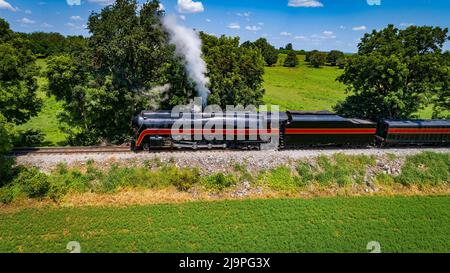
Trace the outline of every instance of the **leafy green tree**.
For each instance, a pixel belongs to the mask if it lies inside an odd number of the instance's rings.
[[[295,67],[297,66],[299,62],[297,56],[297,55],[294,51],[290,51],[287,55],[283,65],[285,67]]]
[[[340,69],[344,69],[347,62],[347,60],[345,56],[341,56],[343,57],[338,58],[336,62],[336,64],[339,68]]]
[[[313,50],[308,52],[307,52],[305,57],[305,61],[308,62],[310,62],[310,57],[312,54],[319,53],[319,51],[317,50]]]
[[[448,75],[444,81],[444,82],[441,89],[437,91],[437,96],[436,96],[434,101],[433,118],[441,118],[450,119],[450,68],[449,70],[450,64],[450,52],[446,51],[443,55],[443,59],[446,65],[447,65],[447,69]]]
[[[35,76],[37,72],[35,64],[35,59],[31,51],[27,49],[27,43],[19,38],[15,38],[13,34],[7,34],[0,37],[0,55],[0,112],[8,123],[20,124],[25,122],[39,111],[42,103],[40,99],[37,98],[36,94],[37,86]],[[10,33],[10,31],[4,28],[3,33]],[[3,28],[9,26],[2,22]]]
[[[267,66],[271,66],[275,64],[277,62],[278,58],[278,52],[275,47],[268,43],[267,39],[263,38],[261,38],[257,40],[252,44],[255,46],[260,50],[263,57]]]
[[[421,107],[430,102],[429,98],[434,96],[445,88],[449,75],[449,68],[443,60],[442,49],[443,44],[448,40],[447,30],[439,27],[421,27],[411,26],[404,30],[397,29],[391,24],[387,28],[367,34],[366,33],[358,47],[358,53],[350,58],[343,74],[337,80],[347,85],[347,92],[352,94],[343,102],[336,105],[335,110],[342,115],[376,120],[384,118],[396,119],[411,118]]]
[[[10,26],[8,22],[5,20],[1,18],[0,19],[0,43],[1,43],[5,41],[10,40],[12,35],[12,31],[10,30]]]
[[[110,143],[121,143],[130,136],[130,121],[133,116],[142,110],[149,107],[149,93],[156,87],[171,81],[176,84],[181,80],[166,72],[177,70],[183,82],[186,75],[175,67],[179,61],[174,56],[174,48],[168,45],[168,38],[161,25],[161,17],[164,13],[159,10],[159,1],[151,1],[143,4],[140,11],[136,0],[117,0],[114,5],[107,6],[99,13],[92,13],[88,21],[88,28],[92,35],[88,40],[85,54],[79,55],[75,54],[52,57],[48,62],[47,76],[49,80],[48,91],[64,102],[65,113],[60,116],[61,121],[71,129],[69,141],[73,144],[94,144],[102,141]],[[77,41],[83,43],[81,39]]]
[[[336,50],[331,50],[327,55],[327,60],[325,60],[333,66],[336,66],[338,61],[339,60],[344,58],[344,53],[340,51]]]
[[[245,47],[239,46],[239,37],[228,37],[222,36],[218,38],[214,36],[203,33],[200,34],[203,42],[203,50],[204,58],[207,64],[208,72],[207,76],[210,78],[210,89],[211,93],[208,99],[208,104],[217,104],[224,108],[227,105],[235,105],[240,104],[245,106],[251,104],[257,105],[262,102],[262,98],[264,94],[264,90],[262,86],[264,70],[264,60],[259,50],[252,47]]]
[[[309,61],[310,65],[316,68],[318,68],[324,65],[326,61],[327,56],[325,53],[319,52],[313,52],[309,57]]]
[[[293,46],[292,43],[288,43],[285,47],[284,49],[289,51],[293,50]]]
[[[80,38],[69,38],[72,45],[81,44],[84,48],[84,52],[74,53],[51,57],[48,62],[47,75],[49,80],[48,91],[64,103],[65,112],[58,117],[69,133],[69,144],[89,145],[101,142],[121,143],[131,136],[130,119],[144,109],[152,109],[186,103],[195,95],[193,84],[187,79],[183,60],[175,55],[175,47],[168,44],[168,36],[161,25],[161,17],[164,13],[159,10],[159,1],[151,1],[144,4],[139,11],[136,0],[119,0],[113,5],[107,6],[99,13],[93,13],[89,18],[88,27],[92,35],[86,42]]]
[[[11,126],[7,121],[5,117],[0,113],[0,158],[1,156],[1,155],[7,152],[11,149]]]

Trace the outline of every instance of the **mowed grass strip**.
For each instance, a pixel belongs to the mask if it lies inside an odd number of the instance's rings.
[[[24,210],[19,212],[0,214],[0,252],[65,252],[67,243],[71,241],[79,241],[83,252],[367,252],[366,248],[368,241],[379,241],[382,252],[450,252],[450,199],[447,195],[440,197],[373,197],[297,199],[278,199],[189,203],[145,206],[114,207],[50,208]]]

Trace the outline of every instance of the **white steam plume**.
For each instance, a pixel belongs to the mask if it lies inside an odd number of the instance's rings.
[[[203,107],[207,104],[208,93],[210,92],[207,87],[209,80],[206,76],[207,66],[205,62],[201,57],[202,53],[201,46],[202,48],[202,42],[197,32],[192,29],[177,24],[176,16],[172,15],[166,15],[163,19],[163,24],[170,36],[170,43],[176,45],[176,53],[185,59],[186,63],[185,68],[189,78],[194,81],[198,95],[202,98]]]

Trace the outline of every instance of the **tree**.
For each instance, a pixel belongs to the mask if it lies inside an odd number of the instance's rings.
[[[12,31],[10,30],[10,26],[8,22],[5,20],[1,18],[0,19],[0,43],[4,42],[10,39],[12,35]]]
[[[285,51],[286,50],[290,51],[293,50],[293,46],[292,43],[288,43],[285,47]]]
[[[172,73],[180,61],[174,54],[174,48],[168,44],[168,37],[161,25],[161,17],[164,13],[159,10],[159,1],[145,2],[139,10],[136,0],[117,0],[115,4],[103,8],[100,13],[92,13],[88,21],[88,26],[91,36],[88,40],[85,54],[62,55],[51,58],[48,62],[47,76],[49,80],[48,91],[64,102],[65,112],[60,116],[60,120],[67,125],[70,134],[69,143],[88,145],[101,142],[114,143],[121,143],[131,136],[130,119],[142,110],[150,107],[150,92],[167,83],[173,83],[176,88],[175,92],[183,92],[190,87],[187,83],[184,87],[179,86],[180,82],[186,83],[186,78],[185,72],[178,69],[178,73]],[[79,39],[73,38],[73,42],[83,42]],[[168,90],[169,99],[173,99]],[[187,103],[187,97],[181,98]]]
[[[0,18],[0,187],[7,183],[13,172],[14,160],[3,156],[6,153],[11,149],[14,130],[14,125],[26,122],[32,116],[36,114],[39,110],[42,102],[36,97],[36,81],[34,77],[36,74],[35,59],[28,47],[29,43],[16,35],[14,32],[9,29],[9,24],[4,20]]]
[[[224,108],[228,105],[236,105],[240,104],[246,106],[251,104],[256,105],[262,102],[262,98],[265,92],[262,86],[264,70],[264,60],[259,49],[239,46],[239,38],[222,36],[219,38],[205,33],[201,33],[201,38],[203,42],[203,50],[204,58],[207,64],[208,71],[207,75],[210,80],[210,89],[211,93],[208,99],[208,104],[217,104]]]
[[[310,57],[312,54],[319,53],[319,51],[317,50],[313,50],[308,52],[307,52],[305,57],[305,61],[308,62],[310,62]]]
[[[426,99],[432,97],[448,86],[449,68],[443,60],[442,49],[443,45],[449,38],[447,34],[448,30],[437,27],[421,27],[411,26],[404,30],[398,29],[391,25],[380,31],[374,31],[364,36],[358,46],[358,53],[349,58],[344,72],[337,80],[347,85],[347,92],[352,94],[343,102],[336,105],[335,110],[341,115],[379,120],[384,118],[395,119],[411,118],[422,107],[431,100]]]
[[[338,58],[336,62],[336,64],[339,68],[340,69],[344,69],[347,62],[347,60],[345,56]]]
[[[27,42],[20,38],[14,37],[14,34],[8,29],[4,29],[9,25],[0,19],[0,24],[3,28],[2,32],[3,34],[0,38],[0,67],[0,114],[5,118],[7,123],[20,124],[25,122],[31,117],[37,114],[40,109],[42,102],[36,95],[37,86],[35,77],[37,73],[34,56],[28,48]]]
[[[11,125],[7,122],[5,117],[0,113],[0,161],[2,156],[2,155],[7,152],[11,149]]]
[[[257,40],[252,44],[255,46],[260,50],[263,57],[267,66],[271,66],[275,64],[277,62],[278,58],[278,52],[275,47],[268,43],[267,39],[263,38],[261,38]]]
[[[298,61],[297,54],[293,51],[292,50],[288,53],[283,65],[286,67],[295,67],[297,66],[299,62]]]
[[[325,60],[333,66],[336,66],[338,61],[339,60],[344,58],[344,53],[340,51],[336,50],[331,50],[327,55],[327,60]]]
[[[319,52],[313,52],[309,57],[309,61],[310,65],[316,68],[320,68],[319,67],[324,65],[325,64],[327,55],[325,53]]]
[[[446,51],[443,55],[443,59],[446,65],[447,65],[447,69],[448,75],[444,81],[442,87],[437,93],[438,93],[434,101],[433,118],[439,118],[450,119],[450,69],[448,69],[450,66],[450,52]]]

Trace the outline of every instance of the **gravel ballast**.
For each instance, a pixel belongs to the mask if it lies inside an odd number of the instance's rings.
[[[51,171],[58,163],[65,163],[69,166],[83,165],[88,161],[92,160],[98,164],[106,166],[115,163],[130,165],[134,165],[143,163],[147,161],[158,160],[162,162],[171,162],[180,167],[198,167],[204,173],[222,172],[237,164],[245,165],[249,170],[254,171],[269,169],[282,165],[290,165],[290,163],[297,160],[314,158],[320,155],[325,155],[329,156],[338,153],[342,153],[348,155],[372,155],[380,157],[392,154],[398,157],[403,157],[427,151],[442,153],[450,153],[450,148],[419,148],[384,149],[371,148],[367,149],[317,149],[295,150],[271,151],[241,151],[219,150],[181,151],[126,153],[102,153],[58,154],[31,154],[16,156],[17,164],[39,167],[38,168],[45,172]]]

